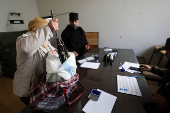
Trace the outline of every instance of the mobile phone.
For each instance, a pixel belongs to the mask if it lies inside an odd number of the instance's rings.
[[[130,66],[130,68],[128,69],[139,71],[141,71],[141,68],[138,68]]]
[[[93,89],[92,92],[92,94],[99,96],[100,96],[101,92]]]
[[[97,101],[101,93],[100,91],[93,89],[89,95],[88,98],[90,98],[92,100]]]

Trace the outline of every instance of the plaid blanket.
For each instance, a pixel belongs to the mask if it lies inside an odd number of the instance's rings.
[[[79,75],[77,74],[73,75],[71,79],[64,81],[52,83],[46,83],[45,78],[46,72],[44,72],[42,76],[42,78],[38,84],[30,90],[29,94],[28,94],[30,98],[30,102],[29,103],[30,107],[36,110],[41,110],[45,112],[49,112],[58,108],[63,105],[65,101],[68,101],[68,99],[72,93],[77,87],[77,84],[76,84],[79,80]],[[83,91],[80,96],[84,93]],[[76,98],[73,102],[77,100]],[[67,103],[71,104],[70,102]]]

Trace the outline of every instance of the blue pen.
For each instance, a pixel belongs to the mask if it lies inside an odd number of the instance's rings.
[[[119,63],[122,68],[121,70],[124,72],[125,70],[122,65],[123,64]]]
[[[128,76],[126,77],[132,77],[139,78],[141,77],[135,76]]]

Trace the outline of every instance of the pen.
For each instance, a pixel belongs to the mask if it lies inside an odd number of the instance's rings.
[[[128,76],[126,77],[132,77],[139,78],[141,77],[135,76]]]
[[[119,63],[122,68],[121,70],[124,72],[125,70],[122,65],[123,64]]]

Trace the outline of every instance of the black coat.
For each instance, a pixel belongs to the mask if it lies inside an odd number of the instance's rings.
[[[76,51],[77,53],[81,53],[79,51],[77,51],[77,49],[76,42],[73,38],[73,30],[74,30],[69,24],[64,30],[61,35],[61,37],[68,51],[71,52]],[[76,28],[80,31],[81,37],[80,36],[82,43],[82,45],[83,49],[82,47],[81,52],[83,54],[79,54],[78,56],[78,59],[83,55],[85,47],[85,45],[89,45],[88,44],[85,34],[84,30],[80,27]]]
[[[165,69],[154,66],[151,71],[153,73],[162,77],[163,77],[161,81],[161,86],[158,90],[157,93],[165,97],[169,105],[170,105],[170,83],[169,85],[170,81],[170,69]],[[169,109],[170,111],[170,108]]]

